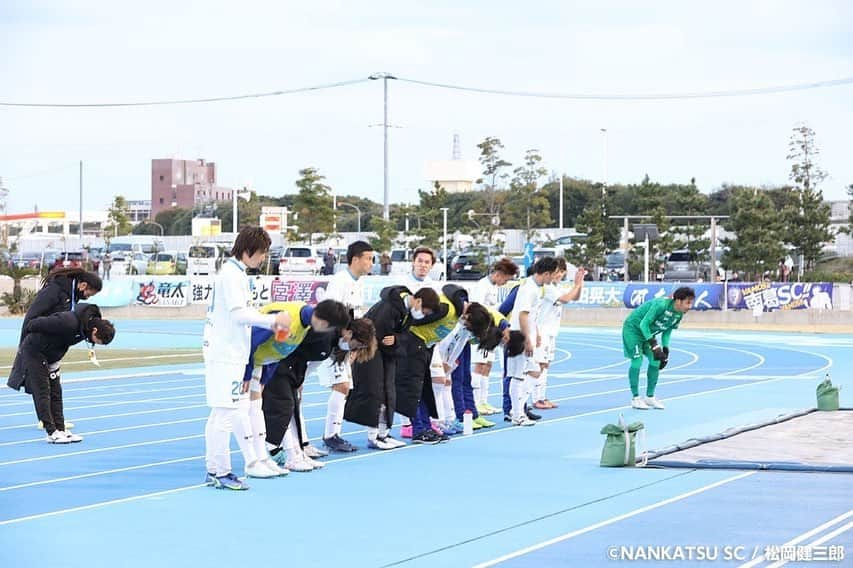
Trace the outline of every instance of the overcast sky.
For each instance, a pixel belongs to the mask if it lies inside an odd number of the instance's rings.
[[[845,1],[617,2],[422,1],[201,2],[152,0],[141,2],[80,0],[60,2],[0,2],[0,102],[63,103],[117,102],[208,97],[264,92],[364,78],[382,70],[407,78],[485,88],[541,92],[626,94],[706,92],[794,84],[853,77],[853,3]],[[392,202],[416,202],[426,160],[450,159],[454,132],[461,136],[463,159],[477,159],[477,143],[487,136],[498,136],[505,144],[505,158],[519,165],[526,148],[539,149],[549,170],[598,181],[604,176],[604,127],[609,182],[636,183],[647,173],[655,181],[687,183],[694,176],[701,190],[709,193],[724,183],[779,185],[787,181],[790,165],[785,158],[792,127],[804,121],[816,131],[820,165],[831,175],[821,186],[827,199],[843,199],[853,177],[850,136],[853,131],[853,85],[747,97],[654,101],[573,101],[476,94],[391,81],[390,96],[390,185]],[[77,161],[84,161],[84,209],[105,208],[117,193],[132,199],[150,199],[150,159],[169,157],[215,161],[222,186],[250,184],[262,195],[294,193],[299,168],[316,166],[338,192],[382,200],[382,128],[370,127],[382,121],[382,81],[371,81],[331,90],[243,101],[139,108],[44,109],[0,107],[0,173],[9,189],[9,212],[64,209],[76,212],[78,205]]]

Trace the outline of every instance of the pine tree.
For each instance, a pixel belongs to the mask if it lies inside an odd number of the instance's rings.
[[[753,276],[759,280],[765,271],[775,268],[777,261],[784,256],[785,252],[782,239],[783,221],[767,192],[756,189],[738,188],[731,193],[731,215],[725,224],[726,228],[736,234],[736,238],[723,241],[730,248],[724,258],[724,268],[748,273],[748,277]]]
[[[803,258],[806,270],[811,270],[820,256],[824,244],[832,240],[833,234],[829,227],[831,223],[830,208],[823,200],[822,192],[817,186],[828,176],[815,161],[820,152],[815,143],[815,133],[805,124],[794,128],[789,144],[789,152],[786,159],[792,162],[789,178],[794,182],[795,186],[788,196],[787,202],[783,210],[783,216],[786,226],[786,241],[796,248]]]
[[[322,182],[326,178],[319,174],[317,168],[309,167],[299,171],[300,179],[295,182],[299,190],[294,202],[294,209],[298,214],[299,235],[307,235],[309,244],[313,242],[314,233],[329,234],[333,231],[334,216],[332,207],[333,201],[330,187]]]

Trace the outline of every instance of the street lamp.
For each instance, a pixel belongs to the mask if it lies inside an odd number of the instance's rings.
[[[395,76],[386,72],[376,73],[369,76],[369,80],[383,80],[384,104],[383,127],[383,169],[384,173],[383,180],[384,195],[383,206],[383,217],[385,221],[390,220],[389,197],[388,154],[389,147],[388,142],[388,79],[397,80]]]
[[[357,213],[357,230],[360,234],[361,230],[361,212],[360,208],[353,204],[348,203],[344,202],[337,202],[337,206],[346,206],[351,207],[355,209]]]
[[[154,221],[148,220],[150,219],[143,219],[142,222],[144,224],[150,224],[154,225],[158,227],[160,231],[160,236],[163,237],[164,235],[164,227],[160,224]]]
[[[245,186],[241,189],[233,189],[232,192],[233,200],[232,223],[232,230],[236,237],[238,230],[238,215],[237,200],[239,196],[248,202],[251,198],[251,190]]]

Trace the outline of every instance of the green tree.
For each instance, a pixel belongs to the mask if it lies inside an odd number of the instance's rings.
[[[436,250],[442,248],[443,228],[443,218],[441,209],[449,206],[449,196],[447,192],[439,183],[435,182],[431,191],[418,190],[420,201],[417,213],[420,217],[420,226],[418,230],[419,240],[413,244],[417,246],[427,246]]]
[[[390,219],[386,222],[381,215],[372,217],[370,228],[376,235],[369,237],[369,241],[374,250],[381,251],[389,251],[395,243],[398,233],[395,219]]]
[[[129,209],[126,198],[121,195],[116,195],[113,202],[108,211],[108,223],[104,228],[104,233],[111,236],[129,235],[132,229],[132,225],[129,218]]]
[[[524,164],[513,171],[514,175],[507,198],[506,212],[508,219],[508,223],[523,229],[527,240],[531,240],[535,228],[547,226],[552,222],[549,210],[550,205],[546,193],[539,191],[539,179],[547,174],[547,170],[541,166],[542,159],[537,150],[528,150],[525,155]]]
[[[193,211],[189,209],[177,208],[162,211],[157,214],[155,218],[156,222],[163,226],[165,235],[190,235],[192,231],[192,225]]]
[[[735,234],[736,238],[723,241],[730,248],[724,258],[724,268],[747,272],[749,278],[755,277],[760,278],[766,270],[774,269],[779,258],[783,257],[785,252],[782,239],[783,221],[767,192],[756,189],[738,188],[731,193],[731,215],[725,224],[726,228]]]
[[[314,233],[329,234],[333,231],[334,213],[332,207],[333,203],[331,187],[323,183],[325,177],[319,174],[317,168],[309,167],[299,171],[300,179],[295,182],[299,190],[294,201],[294,209],[299,215],[298,219],[299,233],[308,237],[308,242],[313,244],[313,237]]]
[[[848,220],[848,226],[843,231],[849,234],[853,234],[853,184],[851,184],[847,187],[846,191],[851,200],[848,206],[849,213]]]
[[[566,253],[567,258],[574,264],[584,266],[593,271],[595,267],[604,267],[605,256],[609,248],[608,241],[608,234],[613,232],[615,224],[604,216],[600,198],[596,200],[590,201],[587,207],[577,218],[575,225],[577,231],[587,234],[587,238],[581,243],[573,243]]]
[[[817,186],[828,176],[817,163],[815,158],[820,154],[815,142],[815,133],[805,124],[794,128],[789,143],[789,151],[786,159],[792,163],[789,177],[796,186],[788,195],[787,203],[783,210],[783,216],[786,226],[786,242],[795,247],[804,260],[805,270],[812,270],[821,253],[824,244],[832,240],[833,234],[829,227],[831,223],[830,207],[824,203],[822,192]]]
[[[500,152],[504,147],[499,138],[495,137],[487,137],[477,145],[480,151],[479,161],[482,167],[483,178],[481,182],[485,191],[485,208],[482,212],[489,213],[491,217],[499,216],[502,201],[499,197],[499,181],[505,182],[509,176],[504,170],[513,164],[500,157]],[[487,227],[486,232],[489,238],[498,227],[489,223]]]

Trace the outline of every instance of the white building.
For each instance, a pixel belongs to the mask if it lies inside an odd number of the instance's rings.
[[[424,176],[429,182],[430,191],[437,181],[448,193],[457,193],[474,191],[474,185],[480,174],[479,170],[480,166],[477,161],[467,160],[446,160],[442,161],[430,161],[425,164]]]

